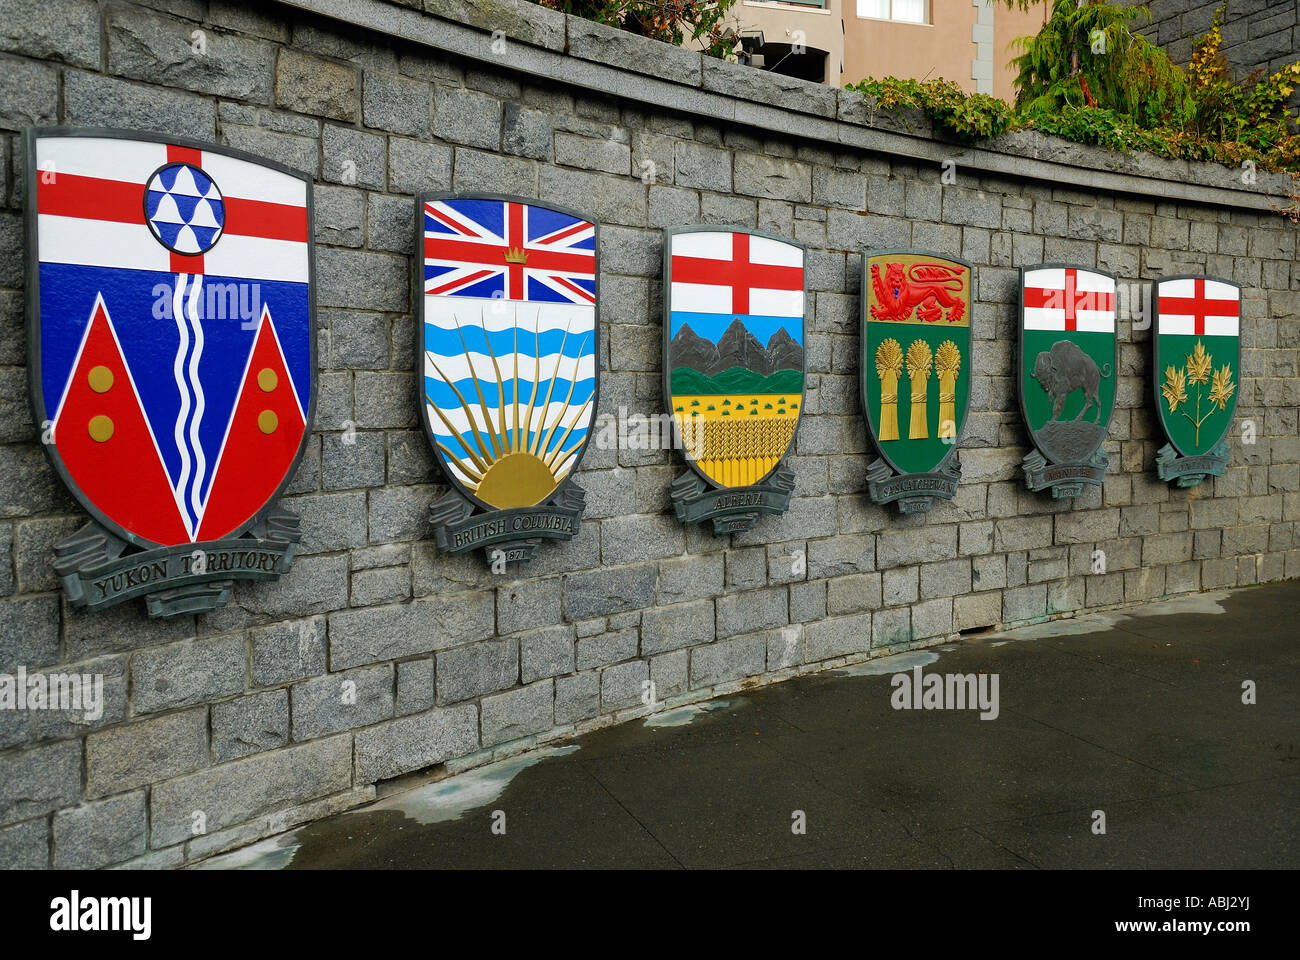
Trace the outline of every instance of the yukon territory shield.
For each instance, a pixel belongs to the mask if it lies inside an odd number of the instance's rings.
[[[533,558],[542,540],[568,540],[577,534],[586,495],[572,479],[589,439],[597,398],[598,361],[596,324],[598,225],[592,219],[536,201],[485,195],[430,196],[420,197],[417,229],[423,254],[417,350],[418,403],[435,457],[454,490],[430,506],[438,546],[450,554],[481,548],[493,564]]]
[[[782,460],[793,444],[802,409],[805,366],[805,248],[799,244],[756,231],[737,228],[684,227],[665,230],[665,280],[664,369],[666,398],[690,471],[673,482],[671,493],[678,519],[690,525],[712,519],[715,534],[751,529],[760,514],[785,512],[795,486],[794,473]]]
[[[150,615],[165,616],[213,609],[227,600],[235,579],[274,580],[289,568],[299,536],[297,519],[276,503],[298,462],[312,422],[315,374],[310,180],[299,173],[225,148],[123,131],[52,128],[27,130],[28,332],[32,404],[45,450],[60,477],[93,520],[55,548],[55,566],[71,604],[96,609],[144,595]]]
[[[869,432],[879,456],[867,467],[868,495],[878,503],[896,502],[902,514],[928,512],[935,498],[953,499],[962,473],[956,450],[968,410],[971,375],[970,362],[971,266],[964,261],[924,250],[870,251],[863,256],[860,385]]]
[[[1153,351],[1155,396],[1160,422],[1169,442],[1156,453],[1157,476],[1185,488],[1197,485],[1207,476],[1222,476],[1230,456],[1226,438],[1236,409],[1240,371],[1241,290],[1238,284],[1206,276],[1183,276],[1160,280],[1154,285],[1155,343]]]
[[[1022,465],[1029,490],[1050,489],[1054,498],[1079,497],[1085,484],[1102,485],[1109,461],[1101,447],[1108,430],[1115,403],[1118,360],[1116,330],[1116,280],[1108,272],[1078,266],[1049,264],[1021,269],[1019,386],[1022,414],[1035,449],[1025,456]]]

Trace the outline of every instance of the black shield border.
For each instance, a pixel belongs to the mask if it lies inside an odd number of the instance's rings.
[[[970,319],[968,341],[968,362],[973,364],[974,344],[974,311],[976,300],[974,294],[975,272],[971,263],[957,256],[924,249],[885,249],[864,251],[861,255],[860,271],[859,341],[859,382],[860,402],[873,448],[889,467],[900,476],[921,475],[904,471],[891,459],[877,439],[877,426],[872,421],[866,383],[868,370],[866,352],[869,303],[868,297],[869,259],[892,255],[907,255],[928,256],[965,266],[969,280],[969,297]],[[941,461],[924,474],[941,472],[951,462],[961,444],[970,412],[970,396],[974,372],[973,367],[968,377],[963,422],[959,425],[956,440]]]
[[[313,177],[287,165],[238,149],[189,138],[170,136],[156,132],[104,127],[49,126],[24,128],[23,145],[25,160],[25,244],[24,271],[29,398],[38,433],[47,419],[41,387],[40,305],[36,149],[38,139],[60,137],[99,138],[174,145],[239,159],[295,178],[305,183],[308,230],[308,310],[311,382],[304,434],[298,449],[280,485],[256,513],[222,539],[241,536],[265,520],[296,475],[306,449],[313,439],[320,374],[318,357],[317,282],[314,219]],[[71,478],[54,443],[40,443],[60,480],[95,522],[133,546],[145,549],[165,547],[128,531],[102,513]],[[193,546],[213,541],[193,541]]]
[[[542,503],[553,500],[575,480],[592,438],[600,408],[600,391],[602,380],[600,295],[601,223],[596,217],[547,201],[515,195],[473,192],[433,191],[415,195],[414,249],[412,287],[415,304],[416,328],[413,347],[415,366],[415,397],[424,433],[433,459],[451,487],[476,506],[486,511],[495,512],[501,509],[483,501],[465,487],[444,462],[437,450],[426,406],[423,385],[425,303],[423,287],[424,252],[423,207],[428,202],[452,199],[481,200],[519,203],[547,209],[591,223],[594,227],[595,287],[594,322],[593,326],[595,385],[593,400],[592,426],[567,476]]]

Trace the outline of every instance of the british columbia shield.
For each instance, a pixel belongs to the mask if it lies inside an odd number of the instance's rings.
[[[1241,288],[1235,282],[1204,276],[1180,276],[1160,280],[1154,285],[1155,343],[1153,349],[1155,399],[1160,421],[1168,442],[1157,454],[1156,464],[1159,477],[1185,487],[1198,485],[1207,475],[1222,475],[1230,456],[1226,438],[1236,409],[1240,368]]]
[[[664,257],[664,387],[667,401],[690,471],[674,482],[671,492],[678,518],[687,524],[713,520],[715,533],[751,529],[760,513],[784,513],[794,488],[794,472],[782,462],[794,442],[804,398],[805,350],[805,246],[752,229],[711,227],[676,227],[665,230]]]
[[[492,563],[531,559],[542,539],[566,540],[578,533],[585,495],[573,479],[587,444],[598,400],[598,224],[594,219],[539,201],[497,195],[427,195],[419,199],[418,232],[422,258],[417,369],[421,415],[437,461],[454,490],[431,506],[439,547],[453,554],[481,547]]]
[[[1118,360],[1116,329],[1116,279],[1110,272],[1074,265],[1048,264],[1021,268],[1019,389],[1023,419],[1035,447],[1021,463],[1030,490],[1050,489],[1055,499],[1080,496],[1085,484],[1102,485],[1109,461],[1101,445],[1107,434],[1115,404]]]
[[[870,435],[880,457],[868,466],[868,491],[872,499],[880,503],[897,502],[902,513],[928,512],[935,498],[951,499],[956,493],[962,470],[956,452],[969,407],[972,265],[958,258],[922,250],[867,251],[862,260],[862,317],[860,385]]]
[[[46,452],[60,478],[93,520],[55,548],[55,566],[71,603],[95,609],[144,595],[151,615],[164,616],[212,609],[227,600],[234,579],[272,580],[288,570],[299,535],[297,518],[276,505],[307,443],[313,414],[315,358],[310,179],[285,167],[223,147],[145,133],[98,129],[34,128],[26,131],[28,344],[31,400]]]

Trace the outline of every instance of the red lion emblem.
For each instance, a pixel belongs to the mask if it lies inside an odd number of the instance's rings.
[[[878,305],[871,307],[872,316],[878,320],[907,321],[915,310],[917,317],[924,322],[937,322],[947,309],[946,319],[949,324],[959,322],[964,315],[965,306],[962,300],[952,295],[964,290],[965,282],[960,268],[938,263],[916,263],[904,270],[903,263],[887,263],[885,278],[881,279],[877,263],[871,266],[871,278]]]

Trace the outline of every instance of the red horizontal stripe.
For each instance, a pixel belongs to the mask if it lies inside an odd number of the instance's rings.
[[[1026,287],[1024,291],[1024,306],[1029,307],[1064,309],[1066,305],[1065,291],[1060,289],[1030,288]],[[1076,291],[1076,309],[1113,310],[1113,294],[1099,291]]]
[[[144,185],[69,174],[55,174],[48,183],[38,183],[38,212],[44,214],[129,223],[144,224]],[[298,242],[308,241],[306,207],[226,196],[224,200],[227,215],[222,233]]]
[[[505,258],[506,248],[500,245],[475,243],[463,241],[425,238],[425,255],[436,259],[456,261],[467,264],[481,264],[499,267],[506,264]],[[580,273],[594,274],[595,258],[593,253],[573,254],[527,248],[525,252],[527,256],[527,263],[522,265],[530,269],[541,269]]]
[[[805,272],[799,267],[750,263],[738,264],[734,261],[676,255],[672,257],[672,281],[718,285],[743,285],[751,289],[803,290]]]
[[[1240,300],[1198,298],[1187,298],[1162,296],[1159,302],[1160,312],[1165,315],[1189,315],[1201,317],[1209,316],[1222,317],[1240,317]]]

